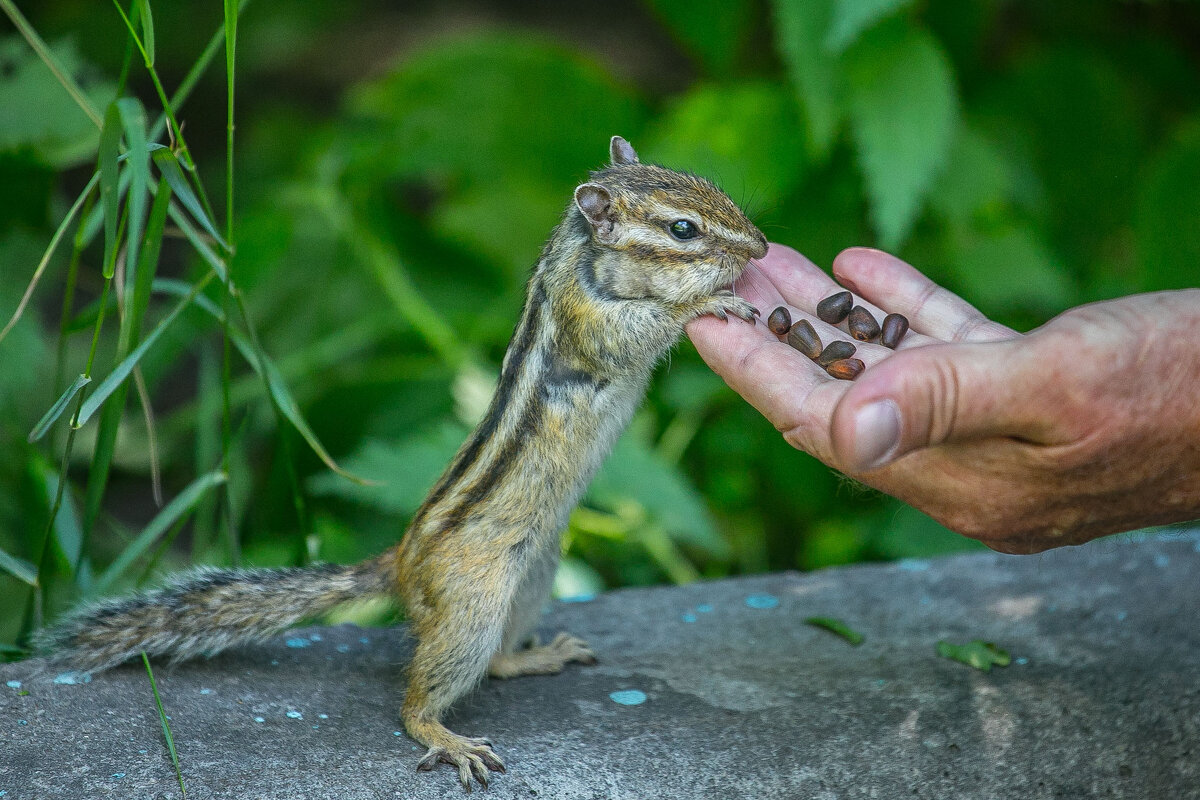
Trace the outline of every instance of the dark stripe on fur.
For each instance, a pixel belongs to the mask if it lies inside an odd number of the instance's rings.
[[[502,419],[511,399],[511,395],[526,356],[535,339],[540,322],[541,313],[546,297],[545,290],[539,281],[534,288],[515,332],[513,341],[508,350],[509,357],[503,371],[495,393],[484,418],[476,428],[469,442],[454,460],[415,515],[411,527],[416,528],[477,460],[485,444],[492,438]]]

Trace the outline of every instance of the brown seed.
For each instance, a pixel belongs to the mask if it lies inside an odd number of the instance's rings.
[[[774,309],[767,321],[767,326],[772,333],[778,336],[782,336],[787,334],[791,326],[791,315],[787,308],[781,306]]]
[[[881,344],[887,348],[895,349],[909,328],[909,323],[906,317],[900,314],[892,313],[885,317],[882,324]]]
[[[818,318],[831,325],[835,325],[843,321],[850,312],[853,304],[853,297],[849,291],[842,291],[826,298],[818,303],[816,310]]]
[[[865,367],[864,363],[860,359],[854,358],[848,358],[833,362],[826,367],[827,373],[833,377],[843,380],[853,380],[864,371]]]
[[[855,353],[856,348],[853,344],[843,341],[836,341],[831,343],[821,351],[816,360],[823,367],[827,367],[834,362],[848,358]]]
[[[880,335],[880,327],[870,312],[861,306],[855,306],[848,316],[848,330],[855,339],[870,342]]]
[[[822,353],[822,345],[818,335],[812,325],[806,320],[800,320],[792,326],[787,336],[787,341],[789,345],[810,359],[815,359]]]

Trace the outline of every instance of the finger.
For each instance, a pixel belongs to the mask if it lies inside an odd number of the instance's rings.
[[[749,265],[735,286],[741,295],[744,279],[746,288],[762,295],[764,313],[768,313],[774,306],[769,305],[768,293],[763,287],[768,286],[789,306],[789,310],[802,309],[811,315],[820,301],[846,289],[803,255],[788,247],[772,244],[767,256]],[[923,346],[938,341],[911,330],[901,341],[899,349]],[[884,317],[895,309],[877,306],[864,297],[856,296],[853,302],[864,307],[881,323]],[[848,324],[844,321],[836,327],[846,335]]]
[[[930,346],[897,353],[868,370],[845,392],[833,414],[831,438],[837,460],[854,473],[875,470],[910,452],[942,444],[993,436],[1011,436],[1034,440],[1047,434],[1029,398],[1038,396],[1044,376],[1021,339],[1001,342]]]
[[[903,314],[907,317],[913,330],[946,342],[980,342],[1010,339],[1020,335],[1015,331],[990,320],[970,304],[934,282],[902,260],[884,252],[868,248],[851,248],[840,253],[834,260],[833,273],[842,284],[892,312]]]
[[[728,325],[712,317],[701,317],[687,324],[686,330],[704,361],[736,391],[782,432],[789,443],[827,462],[833,457],[829,422],[836,404],[851,383],[832,378],[813,362],[772,335],[762,326]]]

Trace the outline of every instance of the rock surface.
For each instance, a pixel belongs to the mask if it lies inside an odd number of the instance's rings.
[[[577,603],[555,603],[542,628],[547,635],[564,628],[589,639],[601,661],[596,667],[570,667],[560,676],[488,682],[457,707],[448,724],[459,733],[491,736],[509,766],[484,795],[491,798],[1087,798],[1200,798],[1200,539],[1189,533],[1101,543],[1034,556],[979,555],[727,580],[681,587],[617,591]],[[297,630],[266,643],[172,668],[159,664],[156,674],[190,798],[459,798],[463,793],[449,769],[416,774],[418,748],[402,734],[396,714],[403,692],[402,668],[412,648],[401,629],[369,630],[345,626]],[[136,664],[67,685],[35,661],[0,667],[0,796],[7,800],[42,798],[180,798],[146,673]],[[961,642],[991,640],[1012,653],[1013,665],[984,672],[935,655],[938,640]],[[803,621],[810,616],[836,617],[867,637],[858,648]]]

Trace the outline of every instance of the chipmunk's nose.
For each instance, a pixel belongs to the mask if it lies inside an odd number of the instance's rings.
[[[754,241],[756,248],[751,250],[750,257],[756,259],[764,257],[768,251],[768,243],[766,237],[761,232],[756,230],[755,232],[756,236]]]

